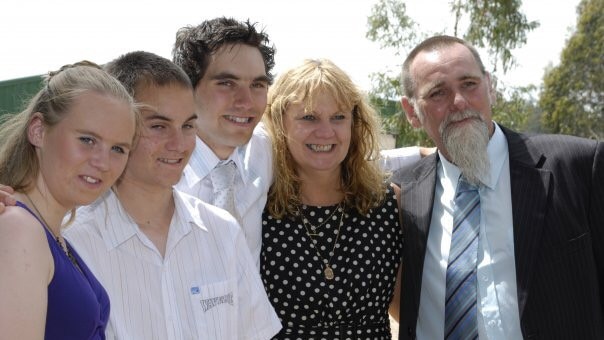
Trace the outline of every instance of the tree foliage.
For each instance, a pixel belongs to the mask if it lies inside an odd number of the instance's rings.
[[[526,34],[538,26],[538,22],[528,20],[520,11],[521,0],[451,0],[449,8],[455,19],[452,27],[442,27],[441,33],[458,36],[463,23],[467,23],[462,37],[477,47],[486,48],[492,61],[493,71],[496,72],[499,64],[504,73],[514,66],[515,61],[511,52],[514,48],[518,48],[526,43]],[[374,5],[368,20],[367,39],[379,43],[381,47],[393,49],[395,54],[400,55],[407,52],[414,46],[433,32],[423,28],[408,15],[405,3],[401,0],[380,0]],[[396,114],[388,115],[384,121],[385,129],[399,131],[397,137],[397,145],[431,144],[426,134],[422,131],[416,131],[407,124],[399,105]],[[380,101],[388,102],[400,97],[400,81],[385,74],[378,74],[373,76],[374,87],[370,94],[373,101],[379,105]],[[501,95],[497,110],[514,109],[532,106],[531,101],[521,96],[513,97],[509,101]],[[529,121],[525,112],[522,121],[516,122],[508,119],[518,119],[521,112],[515,112],[500,116],[498,121],[505,125],[512,126],[525,124]],[[518,89],[512,92],[516,94],[526,93],[528,89]]]
[[[540,115],[540,111],[537,100],[535,97],[536,85],[529,85],[524,87],[513,87],[502,89],[497,91],[497,98],[492,108],[493,116],[493,120],[502,125],[516,131],[527,131],[538,132],[540,129],[539,119]]]
[[[548,132],[569,134],[604,140],[604,0],[582,0],[577,9],[578,19],[575,31],[568,41],[561,55],[561,60],[559,65],[551,69],[546,73],[539,103],[543,111],[542,118],[543,125]]]
[[[527,40],[526,33],[538,27],[538,22],[534,21],[529,22],[524,14],[520,13],[521,0],[456,0],[451,3],[451,10],[456,14],[455,35],[457,35],[457,26],[463,13],[469,15],[469,25],[463,38],[475,46],[488,48],[489,54],[492,58],[495,72],[498,64],[502,65],[504,74],[516,63],[510,50],[523,46]]]
[[[520,12],[521,0],[452,0],[450,4],[450,11],[455,17],[453,27],[442,27],[441,32],[459,36],[460,27],[464,22],[468,22],[463,38],[478,47],[485,47],[494,61],[495,68],[499,62],[505,72],[514,65],[514,60],[511,50],[523,46],[527,39],[526,34],[540,25],[535,21],[528,21],[525,15]],[[367,38],[378,43],[383,47],[390,47],[395,49],[396,54],[415,45],[429,34],[429,30],[423,28],[408,15],[405,3],[401,0],[379,0],[374,6],[368,19],[368,27]]]
[[[400,78],[391,78],[382,73],[373,75],[372,82],[374,86],[370,96],[372,104],[381,114],[382,118],[382,126],[384,131],[396,137],[396,146],[422,145],[423,146],[433,146],[433,143],[423,129],[414,129],[411,125],[407,123],[405,115],[401,108],[400,101],[391,98],[399,98]]]

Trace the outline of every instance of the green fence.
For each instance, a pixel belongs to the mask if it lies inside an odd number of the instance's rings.
[[[42,85],[42,76],[32,76],[29,77],[0,81],[0,115],[8,113],[14,113],[19,112],[24,109],[31,97],[38,92]]]

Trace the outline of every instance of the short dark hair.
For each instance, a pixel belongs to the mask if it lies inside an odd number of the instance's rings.
[[[173,50],[173,61],[185,71],[194,87],[196,87],[199,81],[204,75],[209,64],[210,56],[215,53],[224,45],[243,44],[258,48],[263,59],[267,77],[271,83],[273,79],[271,71],[275,64],[274,60],[275,48],[271,45],[267,34],[263,31],[258,31],[255,23],[239,21],[232,18],[221,17],[205,21],[196,26],[189,26],[179,29],[176,35],[176,41]]]
[[[415,85],[414,80],[410,73],[410,65],[418,54],[423,51],[431,51],[456,44],[460,44],[469,49],[477,63],[482,73],[485,74],[486,70],[478,52],[474,46],[462,39],[452,36],[442,35],[438,35],[426,39],[416,46],[408,55],[403,64],[401,77],[402,89],[403,95],[409,98],[414,98]]]
[[[188,77],[184,71],[170,60],[150,52],[140,51],[135,51],[123,55],[104,65],[104,69],[110,74],[119,80],[133,97],[136,97],[136,90],[142,86],[155,85],[159,86],[170,85],[178,85],[192,89],[192,85]]]

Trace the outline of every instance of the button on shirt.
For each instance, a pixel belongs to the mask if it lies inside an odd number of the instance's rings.
[[[519,316],[514,251],[511,192],[507,141],[500,128],[495,123],[495,131],[489,142],[487,151],[489,156],[491,168],[489,178],[483,179],[479,191],[481,206],[481,214],[477,272],[478,330],[480,339],[522,339]],[[440,161],[437,168],[437,177],[431,223],[428,235],[426,253],[424,263],[417,328],[417,339],[444,339],[444,320],[446,280],[446,271],[451,242],[454,196],[461,171],[440,154]]]
[[[235,209],[246,238],[248,246],[258,269],[260,268],[260,262],[262,213],[267,201],[267,195],[273,178],[272,157],[272,145],[262,122],[255,129],[250,141],[246,145],[238,147],[228,159],[236,163],[237,169],[234,185],[235,203]],[[199,198],[206,202],[212,202],[214,194],[210,174],[211,170],[221,161],[204,141],[197,137],[196,146],[188,164],[184,169],[183,176],[176,186],[177,189]],[[421,158],[418,147],[405,147],[382,152],[381,166],[386,170],[391,171],[416,162]]]
[[[200,339],[268,339],[281,328],[278,318],[269,302],[240,228],[232,216],[225,211],[205,203],[198,199],[174,190],[175,210],[170,226],[164,258],[127,214],[114,193],[110,191],[90,206],[78,208],[75,222],[63,234],[68,239],[108,292],[111,302],[110,318],[106,333],[107,339],[143,339],[147,340]]]

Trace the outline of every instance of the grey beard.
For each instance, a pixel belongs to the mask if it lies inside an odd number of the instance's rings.
[[[452,163],[459,167],[463,176],[471,183],[475,185],[479,185],[481,179],[487,179],[490,171],[490,164],[487,149],[489,138],[489,133],[487,124],[482,118],[479,112],[467,110],[454,114],[448,115],[446,119],[442,122],[439,128],[439,132],[444,145]],[[467,122],[462,127],[450,126],[450,122],[455,122],[466,118],[473,118],[471,122]]]

